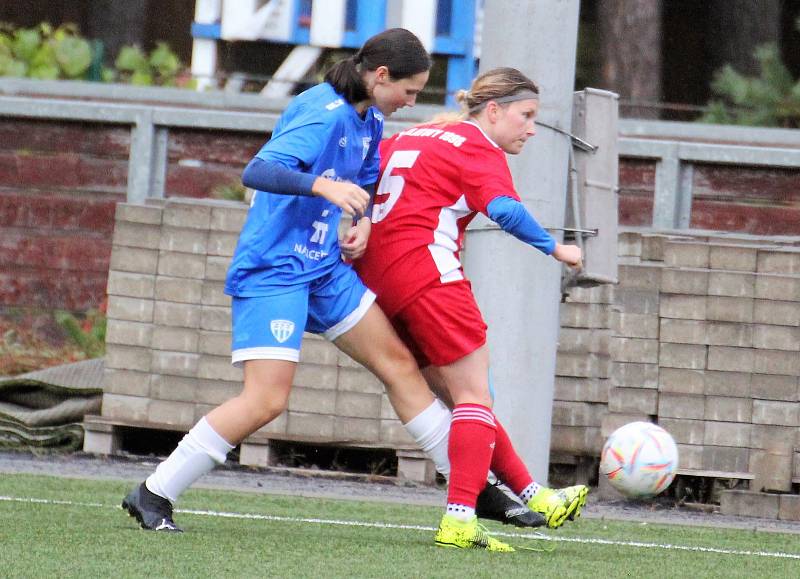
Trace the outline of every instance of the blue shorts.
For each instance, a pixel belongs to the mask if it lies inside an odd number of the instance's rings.
[[[350,266],[340,263],[327,275],[308,283],[280,288],[274,295],[253,297],[232,297],[232,363],[239,367],[245,360],[262,359],[274,359],[298,362],[303,331],[319,334],[332,341],[354,327],[363,317],[375,299],[375,294],[364,285]]]

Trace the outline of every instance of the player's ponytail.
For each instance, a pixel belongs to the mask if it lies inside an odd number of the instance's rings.
[[[349,103],[353,104],[370,99],[361,72],[375,70],[381,66],[386,66],[392,80],[407,78],[430,69],[432,60],[419,39],[409,31],[400,27],[384,31],[370,38],[356,54],[335,64],[325,75],[324,80],[333,86],[338,93],[344,96]]]

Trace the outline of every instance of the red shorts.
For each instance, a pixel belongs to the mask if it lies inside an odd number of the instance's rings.
[[[471,290],[471,284],[467,279],[433,286],[424,290],[419,296],[391,319],[392,323],[400,337],[415,357],[421,369],[430,365],[441,366],[451,364],[476,350],[486,342],[486,326]]]

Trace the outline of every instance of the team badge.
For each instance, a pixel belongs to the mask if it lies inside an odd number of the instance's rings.
[[[283,343],[293,334],[295,327],[294,321],[286,320],[272,320],[270,323],[270,328],[273,335],[279,343]]]
[[[369,150],[372,139],[371,137],[362,137],[362,161],[365,160]]]

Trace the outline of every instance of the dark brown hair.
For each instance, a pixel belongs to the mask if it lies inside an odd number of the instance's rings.
[[[362,71],[372,71],[382,66],[386,66],[392,79],[396,80],[407,78],[430,69],[432,60],[419,39],[411,32],[402,28],[393,28],[370,37],[356,54],[335,64],[325,75],[324,80],[333,86],[337,93],[343,95],[348,102],[352,104],[370,99],[362,78]]]

